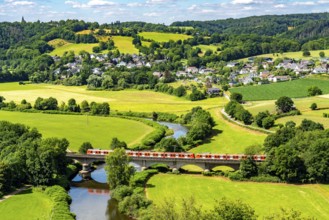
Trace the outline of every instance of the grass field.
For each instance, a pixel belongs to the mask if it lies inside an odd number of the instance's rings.
[[[281,118],[276,121],[277,125],[279,123],[284,124],[288,121],[294,121],[298,126],[302,120],[306,118],[323,124],[325,128],[329,128],[329,119],[323,117],[323,113],[329,113],[329,95],[321,95],[323,96],[312,97],[293,99],[295,105],[297,109],[301,111],[302,115],[296,116],[292,116]],[[256,101],[248,102],[245,106],[246,109],[250,111],[254,116],[259,112],[268,110],[271,113],[276,113],[275,104],[275,100],[270,100],[266,101]],[[319,109],[320,110],[311,111],[310,107],[312,103],[316,103]]]
[[[69,44],[71,43],[63,39],[58,39],[60,38],[56,39],[55,39],[48,42],[48,44],[54,47],[55,48],[56,48],[64,46],[68,44]]]
[[[304,57],[302,51],[294,52],[279,53],[269,54],[264,54],[256,56],[257,57],[267,57],[276,59],[277,58],[283,58],[298,59],[302,59],[307,60],[311,59],[320,58],[319,53],[322,51],[328,56],[329,54],[329,50],[314,50],[310,51],[311,55],[308,57]],[[246,60],[248,59],[244,59],[242,60]]]
[[[64,45],[56,48],[49,54],[52,56],[56,55],[58,56],[62,56],[65,52],[72,51],[77,55],[78,55],[80,51],[87,51],[88,53],[92,53],[92,48],[99,45],[98,44],[98,43],[87,44],[83,43],[78,44],[74,43],[68,43]]]
[[[142,37],[144,37],[144,39],[153,40],[157,42],[167,42],[170,40],[176,41],[181,40],[185,40],[191,38],[191,36],[183,34],[166,33],[152,32],[143,32],[138,34],[139,35]]]
[[[259,132],[253,131],[247,129],[231,123],[223,119],[219,109],[213,109],[209,111],[216,121],[216,125],[213,129],[217,135],[213,136],[210,140],[203,144],[189,151],[196,153],[208,152],[213,153],[244,153],[245,148],[251,145],[262,145],[267,135]]]
[[[38,96],[45,98],[54,97],[60,102],[63,101],[67,102],[71,98],[75,98],[79,104],[83,100],[99,102],[109,102],[110,104],[111,110],[127,111],[150,112],[154,111],[165,112],[183,113],[191,109],[196,106],[201,106],[204,108],[212,108],[222,106],[227,102],[224,98],[218,98],[208,99],[200,101],[192,102],[184,98],[180,98],[162,93],[159,93],[147,90],[143,91],[135,90],[111,91],[88,91],[85,86],[75,87],[70,87],[58,85],[40,84],[33,84],[19,85],[17,83],[4,83],[0,84],[0,95],[5,97],[7,102],[12,100],[18,103],[23,99],[25,99],[30,102],[34,102]]]
[[[151,178],[148,182],[149,187],[147,189],[147,196],[157,204],[161,204],[164,198],[170,198],[175,199],[177,204],[183,198],[195,197],[196,201],[199,201],[203,208],[207,210],[212,209],[216,199],[224,197],[231,199],[239,199],[253,207],[261,220],[263,216],[279,211],[281,207],[287,209],[293,208],[300,211],[306,215],[314,217],[318,219],[329,219],[329,189],[328,185],[298,185],[276,184],[261,183],[241,182],[232,182],[226,179],[219,177],[206,177],[197,175],[181,175],[159,174]]]
[[[114,42],[116,47],[117,47],[120,52],[120,53],[133,54],[138,54],[139,52],[139,51],[132,43],[133,38],[132,37],[118,36],[114,36],[110,38],[112,38]]]
[[[323,94],[329,94],[329,80],[325,79],[315,78],[306,78],[304,79],[300,79],[286,82],[274,83],[263,85],[248,86],[242,87],[231,88],[230,90],[231,94],[233,92],[241,93],[243,95],[243,99],[247,101],[254,100],[272,100],[277,99],[282,96],[287,96],[293,98],[307,97],[307,89],[311,86],[318,86],[323,92]]]
[[[40,192],[32,192],[32,190],[28,190],[13,196],[0,203],[1,220],[20,220],[45,219],[49,219],[53,203],[47,196]]]
[[[36,84],[18,85],[18,83],[4,83],[0,85],[0,95],[6,97],[6,102],[13,101],[19,103],[23,98],[32,103],[40,96],[44,98],[55,97],[59,102],[63,101],[67,102],[71,98],[75,98],[79,104],[84,100],[99,102],[108,102],[112,111],[122,111],[151,112],[168,112],[180,115],[185,113],[194,107],[199,106],[210,111],[214,117],[217,125],[214,127],[215,131],[214,136],[207,142],[192,150],[194,152],[207,152],[230,153],[241,153],[248,146],[254,144],[262,144],[265,137],[264,134],[252,131],[238,126],[224,120],[219,113],[221,108],[227,103],[226,99],[222,97],[213,98],[200,101],[192,102],[184,98],[180,98],[162,93],[158,93],[151,91],[128,90],[118,91],[89,91],[84,87],[69,87],[57,85],[41,84]],[[81,145],[81,138],[77,137],[74,143]],[[235,138],[238,136],[242,138]]]
[[[113,137],[116,137],[120,140],[125,141],[129,145],[140,143],[142,138],[153,130],[153,128],[140,122],[124,119],[109,117],[103,117],[80,115],[59,115],[36,113],[8,112],[6,111],[0,111],[0,120],[6,120],[11,122],[24,124],[32,127],[36,127],[43,137],[52,137],[65,138],[69,140],[70,144],[69,149],[77,152],[82,143],[87,141],[91,142],[94,148],[109,149],[109,146]]]
[[[216,52],[218,47],[219,46],[213,45],[196,45],[198,46],[193,46],[193,48],[197,48],[197,47],[201,49],[202,53],[198,55],[203,56],[206,51],[209,50],[213,50],[211,51]]]
[[[76,54],[79,54],[80,51],[84,50],[88,52],[89,53],[93,53],[92,50],[93,47],[98,46],[98,43],[85,44],[83,43],[78,44],[74,43],[71,43],[61,39],[54,39],[56,40],[49,41],[48,44],[49,44],[55,47],[55,48],[50,54],[51,56],[56,55],[61,56],[67,51],[72,51]],[[138,50],[132,43],[132,37],[118,36],[114,36],[110,38],[112,38],[115,44],[115,45],[120,52],[121,53],[138,54]],[[108,37],[100,37],[101,42],[102,41],[107,41]],[[104,50],[103,53],[107,53],[107,50]]]

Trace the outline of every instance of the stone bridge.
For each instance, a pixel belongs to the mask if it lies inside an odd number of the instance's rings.
[[[227,166],[232,168],[235,170],[239,169],[240,164],[240,160],[223,160],[215,159],[217,160],[212,159],[178,158],[172,158],[150,157],[135,157],[131,156],[131,162],[138,165],[142,168],[146,168],[151,166],[154,164],[163,164],[167,165],[172,169],[178,169],[186,165],[194,165],[199,167],[204,170],[210,170],[218,166]],[[87,155],[71,153],[67,153],[66,157],[75,160],[83,164],[83,171],[88,171],[91,163],[98,161],[105,162],[105,155]]]

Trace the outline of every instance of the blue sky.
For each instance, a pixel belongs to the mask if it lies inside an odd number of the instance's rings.
[[[88,21],[96,21],[100,23],[108,23],[116,21],[141,21],[170,24],[174,21],[197,20],[210,20],[230,18],[237,18],[255,15],[280,14],[323,12],[329,11],[329,0],[317,0],[313,1],[307,0],[302,1],[290,0],[213,0],[200,1],[194,0],[124,0],[120,1],[116,0],[0,0],[0,21],[20,21],[22,16],[28,21],[34,21],[38,20],[45,21],[67,19],[80,19]]]

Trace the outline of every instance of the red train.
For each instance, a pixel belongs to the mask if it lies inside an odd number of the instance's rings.
[[[207,153],[197,154],[185,152],[163,152],[141,151],[134,151],[126,150],[127,154],[132,157],[138,157],[159,158],[171,158],[190,159],[194,159],[199,160],[197,159],[225,160],[237,160],[246,159],[248,155],[238,154],[213,154]],[[88,149],[87,152],[88,155],[107,155],[114,151],[112,150],[89,149]],[[266,157],[266,155],[253,155],[253,159],[256,161],[260,162],[265,161]]]

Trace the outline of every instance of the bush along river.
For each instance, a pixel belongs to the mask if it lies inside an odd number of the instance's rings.
[[[81,176],[79,174],[74,177],[71,182],[71,187],[69,193],[72,199],[71,208],[71,212],[76,213],[76,220],[95,220],[93,219],[102,220],[130,220],[132,219],[122,214],[118,211],[117,202],[110,198],[109,192],[109,188],[106,182],[107,182],[106,171],[105,173],[104,165],[99,165],[91,174],[92,180],[83,181]],[[185,136],[188,130],[187,128],[179,124],[172,123],[166,122],[157,122],[160,124],[166,126],[174,131],[173,137],[177,139],[182,136]],[[137,166],[136,168],[138,171],[139,169]]]

